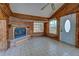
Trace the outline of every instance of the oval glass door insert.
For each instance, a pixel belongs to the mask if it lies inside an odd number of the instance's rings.
[[[71,25],[69,20],[66,20],[65,25],[65,31],[68,32],[70,31]]]

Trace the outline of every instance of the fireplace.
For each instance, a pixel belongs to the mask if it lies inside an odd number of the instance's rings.
[[[25,43],[27,42],[27,38],[28,40],[30,36],[28,34],[28,28],[24,27],[13,27],[13,38],[15,39],[11,40],[11,42],[10,47],[14,47]]]
[[[26,30],[27,32],[26,28],[20,28],[16,27],[14,31],[14,37],[15,39],[20,38],[27,35],[25,34],[27,33]]]

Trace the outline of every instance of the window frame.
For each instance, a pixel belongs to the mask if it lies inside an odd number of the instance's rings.
[[[58,23],[56,18],[54,18],[50,20],[49,23],[49,34],[53,34],[57,35],[57,23]],[[55,22],[52,24],[55,24],[55,27],[51,26],[50,22],[52,21],[56,21],[56,25]],[[51,30],[55,30],[51,28],[55,28],[56,30],[55,29],[56,33]]]
[[[34,22],[33,26],[34,24],[33,28],[33,32],[35,33],[44,32],[44,23],[41,21],[34,21]],[[36,28],[40,30],[35,30]],[[38,27],[35,26],[36,24],[37,26]],[[39,25],[38,26],[38,24],[39,24]],[[40,27],[41,27],[41,28],[40,29]]]

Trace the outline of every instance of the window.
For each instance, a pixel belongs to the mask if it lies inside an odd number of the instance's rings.
[[[68,32],[70,31],[70,21],[68,20],[66,20],[65,25],[65,31]]]
[[[34,32],[43,32],[44,29],[43,28],[44,25],[43,22],[39,21],[35,21],[34,24]]]
[[[51,20],[49,23],[49,33],[56,34],[57,32],[57,20]]]

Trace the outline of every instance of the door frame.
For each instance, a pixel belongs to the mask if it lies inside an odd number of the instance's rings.
[[[57,21],[57,40],[60,41],[60,17],[56,17]]]
[[[79,35],[78,37],[79,28],[79,24],[78,26],[79,22],[79,13],[76,13],[76,25],[75,38],[75,47],[78,47],[79,49],[79,37],[78,39]],[[59,35],[58,33],[59,38],[58,38],[60,42],[60,19],[62,16],[58,18],[58,25],[59,23],[58,27],[58,31]],[[74,12],[73,14],[75,14]],[[66,16],[65,14],[64,16]],[[69,14],[68,13],[68,15],[69,15]]]
[[[76,40],[76,45],[75,45],[78,49],[79,47],[79,12],[77,12],[76,15],[76,34],[75,32]]]

